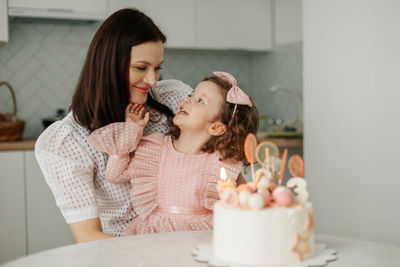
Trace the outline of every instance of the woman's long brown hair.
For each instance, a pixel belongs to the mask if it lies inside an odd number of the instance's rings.
[[[95,34],[89,47],[87,55],[75,90],[70,108],[76,121],[91,132],[110,123],[124,121],[125,108],[129,103],[130,96],[129,83],[129,68],[131,47],[140,44],[151,41],[166,41],[166,37],[148,16],[136,9],[122,9],[111,15],[100,27]],[[152,105],[156,108],[158,103]]]

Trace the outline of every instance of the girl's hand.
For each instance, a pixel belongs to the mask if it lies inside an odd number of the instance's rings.
[[[136,104],[130,103],[127,107],[125,112],[126,122],[131,122],[135,123],[140,126],[145,127],[147,124],[149,120],[149,112],[146,112],[143,117],[143,112],[144,114],[145,110],[144,106],[140,104]]]

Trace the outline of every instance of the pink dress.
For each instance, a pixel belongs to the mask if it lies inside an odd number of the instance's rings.
[[[159,232],[199,230],[212,230],[213,206],[218,199],[217,184],[221,167],[225,167],[228,178],[232,179],[234,184],[241,170],[242,163],[232,160],[220,162],[218,153],[206,153],[198,155],[190,155],[179,152],[174,149],[171,138],[160,133],[143,133],[143,128],[133,123],[114,123],[94,131],[88,138],[89,143],[98,149],[110,155],[106,169],[106,178],[113,183],[123,183],[130,181],[132,186],[131,197],[133,208],[137,215],[128,225],[126,233],[130,235]],[[128,156],[132,151],[133,157]]]

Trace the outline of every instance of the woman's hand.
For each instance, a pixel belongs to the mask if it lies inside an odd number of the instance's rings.
[[[140,104],[136,104],[130,103],[127,107],[125,112],[126,122],[131,122],[135,123],[140,126],[145,127],[147,124],[149,120],[149,112],[147,112],[144,114],[145,110],[144,106]]]

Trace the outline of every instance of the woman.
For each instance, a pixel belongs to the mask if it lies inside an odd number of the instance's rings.
[[[54,123],[43,132],[36,142],[35,154],[46,180],[54,195],[57,203],[77,242],[82,242],[124,235],[127,223],[135,216],[129,200],[129,184],[110,184],[105,179],[106,154],[97,151],[87,143],[87,137],[92,131],[110,123],[124,121],[125,107],[130,103],[145,104],[151,115],[151,120],[144,130],[166,132],[167,116],[172,116],[179,102],[192,91],[190,87],[178,81],[162,81],[154,88],[159,77],[163,58],[163,44],[167,39],[149,17],[135,9],[123,9],[110,16],[98,29],[89,47],[87,56],[72,100],[71,111],[63,120]]]

